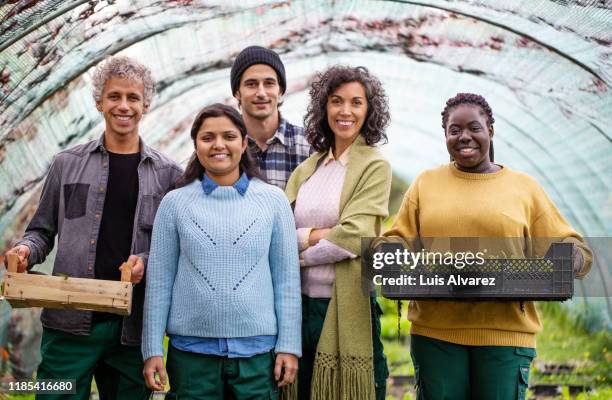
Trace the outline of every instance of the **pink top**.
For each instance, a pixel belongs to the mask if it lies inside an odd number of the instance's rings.
[[[339,219],[339,205],[341,192],[345,178],[348,159],[348,149],[343,152],[339,159],[335,161],[331,148],[329,153],[310,178],[303,183],[299,190],[296,200],[294,210],[300,254],[302,294],[312,298],[331,298],[333,285],[335,277],[335,263],[347,258],[355,258],[356,255],[341,247],[325,239],[321,239],[316,245],[308,247],[308,238],[312,229],[331,228],[337,224]]]

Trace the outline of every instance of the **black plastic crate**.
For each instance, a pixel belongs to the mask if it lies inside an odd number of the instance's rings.
[[[548,300],[562,301],[572,298],[574,288],[573,243],[553,243],[549,248],[544,258],[524,259],[485,259],[482,265],[475,265],[459,270],[452,266],[428,265],[418,264],[412,269],[402,265],[387,265],[379,271],[370,270],[370,281],[377,273],[386,278],[402,279],[405,284],[380,286],[382,296],[391,299],[435,299]],[[381,245],[387,252],[397,248],[404,248],[399,243],[385,243]],[[488,278],[487,284],[471,285],[478,278]],[[411,275],[416,283],[412,285],[406,283]],[[444,284],[434,284],[439,282],[443,279]]]

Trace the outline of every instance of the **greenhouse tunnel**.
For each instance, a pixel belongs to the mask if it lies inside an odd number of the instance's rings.
[[[579,296],[564,304],[593,330],[610,329],[612,286],[610,248],[612,227],[612,2],[582,0],[481,2],[473,0],[439,1],[145,1],[0,1],[0,250],[4,253],[22,234],[37,205],[44,179],[55,153],[101,135],[104,121],[93,105],[91,80],[93,68],[111,54],[132,56],[150,67],[158,84],[151,110],[142,121],[140,132],[147,142],[184,165],[192,150],[188,129],[196,113],[206,104],[219,101],[236,106],[230,90],[229,71],[233,59],[243,47],[256,44],[275,49],[286,64],[288,87],[280,113],[289,120],[301,124],[307,104],[309,85],[317,72],[335,64],[364,65],[382,80],[389,97],[392,120],[388,129],[389,143],[381,147],[397,175],[408,183],[422,171],[448,161],[440,115],[446,100],[461,91],[484,94],[495,114],[495,161],[536,177],[569,222],[585,236],[595,251],[596,261],[586,281],[574,283]],[[5,335],[11,311],[4,299],[0,307],[0,336]],[[40,268],[49,271],[52,255]]]

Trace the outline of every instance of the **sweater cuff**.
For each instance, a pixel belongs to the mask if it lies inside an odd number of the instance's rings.
[[[148,340],[143,337],[143,340],[140,346],[140,349],[142,353],[142,360],[145,361],[150,358],[155,356],[164,357],[164,351],[163,340],[159,341],[155,340]],[[168,345],[170,345],[170,341],[168,341]],[[155,344],[158,343],[160,344]]]
[[[302,353],[301,348],[298,348],[293,346],[283,345],[277,344],[277,345],[274,350],[276,354],[281,353],[292,354],[299,358],[303,357],[302,356]]]
[[[297,230],[298,250],[301,252],[308,248],[309,246],[309,237],[313,229],[314,228],[298,228]]]
[[[141,346],[141,350],[143,357],[143,361],[145,361],[149,358],[156,356],[158,356],[163,357],[164,355],[163,346],[157,346],[150,343],[145,343],[147,342],[143,341]]]

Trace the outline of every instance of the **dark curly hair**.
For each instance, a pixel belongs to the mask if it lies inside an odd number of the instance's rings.
[[[390,116],[387,97],[379,79],[369,73],[365,66],[354,67],[335,65],[324,72],[318,73],[310,89],[310,101],[304,121],[305,133],[308,141],[316,151],[323,152],[328,151],[334,144],[334,135],[328,123],[327,116],[327,105],[328,97],[339,87],[343,84],[353,82],[358,82],[364,85],[368,108],[364,123],[360,133],[365,139],[367,144],[372,146],[384,139],[384,144],[388,141],[385,130],[389,123]]]
[[[457,93],[455,96],[447,100],[446,105],[441,114],[442,116],[442,126],[445,133],[446,134],[447,125],[450,112],[455,108],[462,104],[473,105],[480,107],[482,115],[486,116],[489,129],[492,130],[495,121],[492,110],[485,98],[481,95],[470,93]],[[490,161],[494,162],[494,155],[493,144],[491,141],[489,151]]]

